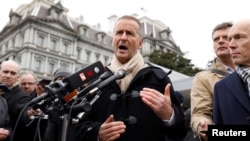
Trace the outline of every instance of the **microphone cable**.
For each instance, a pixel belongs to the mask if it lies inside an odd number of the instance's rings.
[[[19,114],[14,127],[12,133],[10,140],[11,141],[13,141],[14,137],[18,124],[19,123],[22,116],[25,110],[29,107],[29,103],[25,105]]]

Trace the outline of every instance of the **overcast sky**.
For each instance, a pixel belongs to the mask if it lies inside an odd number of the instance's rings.
[[[108,21],[107,18],[114,14],[118,16],[125,14],[131,14],[136,13],[140,15],[145,15],[150,18],[162,21],[165,24],[172,30],[172,35],[175,41],[182,51],[186,53],[186,57],[192,60],[192,62],[196,67],[205,68],[208,61],[214,57],[211,35],[212,30],[215,25],[221,22],[228,21],[235,21],[242,19],[250,18],[250,0],[63,0],[64,7],[69,9],[68,14],[75,19],[81,15],[84,17],[84,21],[90,24],[96,24],[100,21],[102,30],[107,30]],[[22,4],[31,2],[33,0],[6,0],[2,1],[0,11],[0,16],[1,20],[0,25],[0,29],[2,29],[9,19],[9,15],[10,9],[16,10],[17,7]],[[141,8],[146,9],[142,12]]]

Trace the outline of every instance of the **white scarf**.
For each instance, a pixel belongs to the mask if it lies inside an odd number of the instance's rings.
[[[141,56],[139,52],[133,56],[127,63],[123,64],[121,64],[115,55],[113,57],[111,61],[110,69],[111,69],[113,73],[117,72],[117,70],[124,69],[126,72],[126,76],[122,79],[116,81],[118,85],[119,85],[122,92],[126,92],[127,89],[130,83],[135,76],[136,76],[137,72],[143,68],[148,66],[148,65],[144,63],[143,57]]]

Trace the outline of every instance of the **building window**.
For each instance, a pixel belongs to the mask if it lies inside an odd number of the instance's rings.
[[[97,62],[100,58],[100,54],[96,54],[96,60]]]
[[[35,66],[34,70],[38,72],[42,71],[41,70],[42,61],[40,60],[36,60],[35,65]]]
[[[56,10],[53,10],[52,13],[52,17],[56,19],[58,18],[58,14]]]
[[[2,53],[5,53],[6,49],[5,44],[3,44],[2,49]]]
[[[22,62],[21,55],[17,55],[19,56],[13,56],[13,58],[16,58],[16,62],[18,62],[18,64],[22,64],[20,63]]]
[[[7,41],[6,43],[6,47],[7,51],[11,48],[9,48],[9,43]]]
[[[160,32],[161,38],[167,40],[165,39],[169,39],[171,32],[170,28],[168,28]]]
[[[106,55],[104,58],[104,62],[106,66],[107,65],[109,64],[109,59]]]
[[[54,7],[53,6],[50,10],[50,16],[55,19],[58,19],[60,17],[61,11]]]
[[[50,62],[48,65],[48,74],[53,74],[54,68],[55,68],[55,64]]]
[[[43,46],[44,42],[44,36],[39,35],[37,41],[37,45],[41,47]]]
[[[91,55],[90,51],[87,51],[86,54],[86,61],[89,62],[90,62],[90,55]]]
[[[100,33],[97,33],[97,38],[98,42],[105,43],[105,39],[106,41],[105,36],[106,34],[102,32],[98,32]]]
[[[60,65],[60,67],[65,68],[65,69],[70,70],[69,67],[69,63],[63,62],[61,62]]]
[[[14,49],[15,46],[15,39],[12,39],[12,45]]]
[[[86,30],[86,29],[82,27],[81,26],[79,30],[80,34],[80,35],[85,36]]]
[[[52,41],[51,39],[50,49],[52,50],[56,50],[57,45],[57,41],[53,39]]]
[[[160,46],[159,49],[164,52],[164,47],[162,46]]]
[[[0,46],[0,54],[3,54],[4,53],[3,49],[4,51],[4,46]]]
[[[77,59],[81,59],[81,49],[79,48],[77,48],[77,53],[76,51]]]
[[[68,49],[69,47],[67,43],[64,43],[61,49],[62,53],[68,54],[66,53],[68,53]]]
[[[23,47],[24,41],[24,34],[21,34],[20,37],[20,43],[21,47]]]

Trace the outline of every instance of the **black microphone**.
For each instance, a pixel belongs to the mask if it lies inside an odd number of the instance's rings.
[[[38,105],[33,106],[33,108],[37,108],[43,104],[44,103],[50,100],[52,100],[56,97],[55,93],[57,93],[63,90],[64,90],[65,86],[65,84],[61,81],[57,81],[55,82],[54,82],[50,84],[45,86],[44,90],[45,92],[38,96],[32,99],[28,104],[31,105],[36,104]]]
[[[100,76],[97,80],[90,84],[82,90],[76,95],[71,99],[74,101],[79,98],[83,96],[96,86],[96,85],[100,83],[104,80],[111,76],[113,74],[111,72],[107,71],[104,72],[104,73],[100,75]]]
[[[75,113],[84,112],[90,111],[92,107],[91,107],[90,103],[86,102],[87,103],[82,103],[74,105],[68,106],[65,107],[66,112],[72,111],[71,112],[71,113]]]
[[[94,63],[84,67],[76,72],[68,76],[61,81],[57,81],[46,86],[45,89],[45,93],[35,98],[30,101],[29,105],[34,104],[46,98],[47,97],[54,97],[54,96],[62,91],[64,91],[71,92],[79,87],[85,83],[90,82],[88,81],[94,80],[104,72],[105,72],[105,69],[103,65],[100,61],[98,61]]]
[[[102,92],[101,92],[98,90],[103,90],[103,88],[104,88],[113,81],[115,81],[115,80],[124,78],[126,74],[125,70],[121,69],[122,70],[118,70],[115,74],[108,78],[104,80],[104,81],[99,84],[88,93],[85,96],[85,98],[92,96],[93,96],[93,94],[98,91],[100,92],[98,94],[94,95],[95,97],[90,101],[90,105],[92,105],[99,97]],[[83,112],[79,113],[76,119],[73,119],[74,124],[75,123],[78,123],[81,119],[85,113],[86,112]]]
[[[105,80],[99,84],[98,83],[97,87],[93,88],[89,93],[90,94],[92,94],[99,90],[103,90],[103,88],[104,88],[113,81],[118,80],[116,79],[121,79],[125,77],[126,73],[124,69],[121,69],[119,70],[113,75]]]
[[[32,99],[29,103],[29,105],[35,104],[44,99],[48,97],[50,95],[48,94],[50,93],[47,92],[43,93],[40,95]]]
[[[105,69],[103,65],[100,61],[98,61],[94,63],[84,67],[71,75],[66,77],[67,78],[63,79],[63,82],[67,84],[66,88],[67,86],[68,91],[72,91],[78,88],[84,84],[90,81],[94,80],[98,77],[103,73],[105,72]]]

